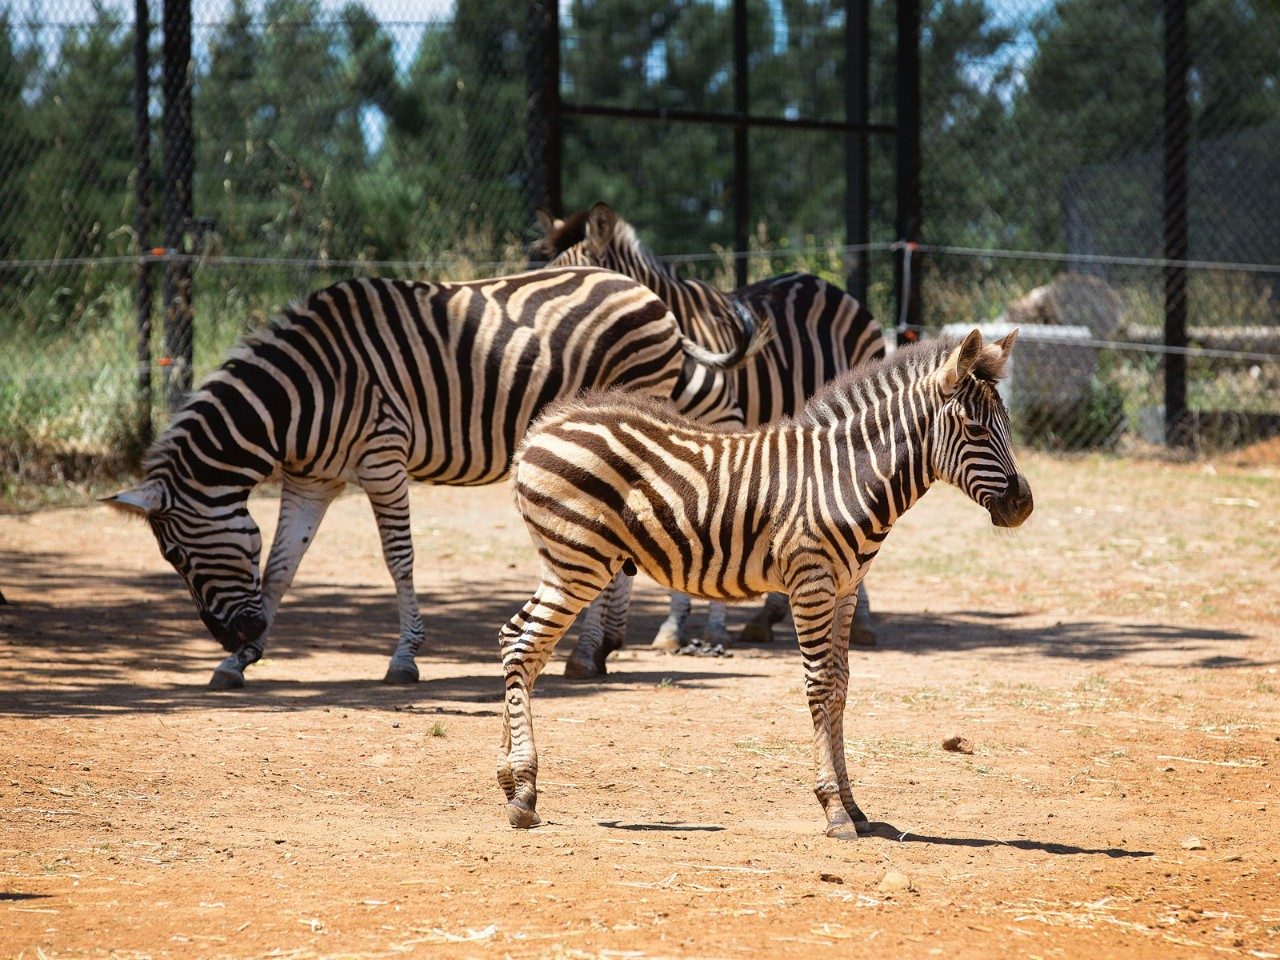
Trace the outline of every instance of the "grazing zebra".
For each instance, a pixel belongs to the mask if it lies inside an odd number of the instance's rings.
[[[534,595],[500,631],[505,683],[504,732],[497,772],[513,827],[535,825],[537,759],[529,700],[536,678],[576,614],[627,564],[638,568],[669,588],[732,601],[775,590],[789,595],[805,670],[805,687],[814,726],[817,796],[827,816],[827,835],[850,839],[867,820],[854,801],[845,765],[843,723],[848,677],[848,630],[860,584],[894,522],[939,479],[956,485],[1003,527],[1019,526],[1032,511],[1032,495],[1010,449],[1009,418],[993,383],[1007,363],[1017,332],[987,346],[976,329],[961,342],[931,341],[903,349],[864,372],[842,375],[812,398],[801,416],[751,430],[709,430],[666,405],[611,392],[564,403],[545,414],[520,446],[513,472],[515,497],[541,559],[542,579]]]
[[[195,391],[147,456],[143,483],[106,500],[119,508],[146,516],[166,558],[183,577],[210,632],[230,653],[212,674],[211,687],[243,687],[245,667],[261,658],[279,604],[330,503],[348,482],[361,485],[370,499],[399,604],[400,634],[385,681],[412,682],[419,678],[414,658],[424,635],[413,585],[408,480],[455,485],[485,485],[506,476],[516,444],[548,402],[590,389],[620,386],[655,395],[715,418],[703,391],[689,384],[718,380],[724,387],[719,403],[726,417],[735,417],[730,370],[762,345],[753,328],[725,354],[707,350],[683,336],[666,306],[645,287],[621,275],[596,268],[568,268],[472,282],[436,284],[380,279],[348,280],[312,294],[268,329],[253,336]],[[251,487],[278,472],[282,478],[279,526],[260,582],[261,536],[245,505]]]
[[[695,279],[683,279],[669,266],[660,262],[639,240],[633,227],[602,202],[592,207],[559,221],[542,209],[537,213],[545,237],[531,248],[531,259],[550,261],[552,266],[595,265],[621,272],[645,284],[669,305],[683,331],[701,343],[722,349],[739,335],[743,307],[771,329],[773,336],[752,362],[742,365],[737,374],[737,395],[748,428],[800,413],[806,401],[826,383],[853,367],[885,356],[883,332],[868,310],[844,290],[809,273],[786,273],[729,293]],[[603,642],[594,642],[600,631],[585,631],[566,665],[567,677],[592,677],[604,672],[605,659],[624,639],[615,629],[605,629]],[[653,642],[656,647],[670,649],[685,641],[690,602],[688,595],[672,594],[670,613]],[[743,639],[754,643],[772,640],[772,625],[785,616],[786,598],[774,593],[743,631]],[[875,636],[866,589],[862,588],[850,639],[858,645],[875,645]],[[702,642],[711,651],[728,642],[724,605],[713,601]]]

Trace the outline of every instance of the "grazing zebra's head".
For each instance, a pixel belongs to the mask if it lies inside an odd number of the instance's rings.
[[[1033,498],[1026,477],[1018,470],[1012,449],[1009,415],[995,385],[1004,372],[1018,334],[1016,328],[1000,340],[985,345],[980,331],[975,329],[949,353],[933,378],[944,403],[932,425],[931,450],[932,465],[936,476],[959,487],[965,494],[989,512],[993,524],[1000,527],[1018,527],[1033,511]]]
[[[184,580],[196,604],[198,614],[215,639],[230,653],[258,640],[266,629],[259,575],[259,563],[262,541],[259,529],[249,513],[244,495],[195,501],[190,495],[178,495],[166,477],[154,476],[133,488],[103,499],[113,507],[146,519],[164,556]]]

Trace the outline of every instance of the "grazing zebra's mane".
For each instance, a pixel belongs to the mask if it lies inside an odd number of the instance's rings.
[[[633,225],[610,210],[608,244],[628,258],[630,268],[651,272],[651,276],[635,277],[661,295],[665,291],[654,285],[695,288],[705,299],[703,306],[725,311],[727,320],[738,323],[742,309],[749,309],[753,300],[776,297],[778,292],[757,284],[739,291],[727,292],[696,278],[684,278],[675,267],[660,260],[640,239]],[[559,257],[588,242],[588,224],[599,206],[579,211],[555,222],[541,242],[535,245],[533,253],[551,262],[573,263],[578,261],[572,255],[564,261],[556,261]]]

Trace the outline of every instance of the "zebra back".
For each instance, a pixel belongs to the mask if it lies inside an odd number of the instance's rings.
[[[746,424],[756,424],[799,414],[807,400],[825,383],[849,369],[886,355],[886,344],[880,327],[868,309],[840,288],[811,273],[790,272],[726,293],[700,280],[683,278],[670,266],[662,263],[641,243],[633,227],[602,202],[559,221],[541,217],[546,236],[531,249],[531,259],[548,258],[552,265],[597,265],[621,272],[645,284],[669,305],[683,331],[698,341],[723,350],[739,333],[744,315],[751,316],[772,335],[754,360],[739,370],[737,392]]]

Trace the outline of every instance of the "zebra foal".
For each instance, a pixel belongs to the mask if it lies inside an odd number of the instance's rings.
[[[399,603],[400,635],[384,680],[405,683],[419,679],[415,657],[425,633],[413,585],[414,553],[409,523],[409,480],[452,485],[483,485],[506,477],[516,444],[542,409],[553,400],[612,385],[663,397],[715,419],[704,394],[691,385],[708,380],[724,385],[712,406],[731,419],[735,416],[730,370],[761,347],[753,327],[725,354],[707,350],[683,336],[666,306],[643,286],[618,274],[596,268],[567,268],[478,281],[439,284],[383,279],[347,280],[325,288],[286,310],[274,325],[252,336],[195,390],[145,458],[143,482],[106,500],[114,507],[146,517],[164,556],[181,575],[207,628],[228,652],[209,682],[214,689],[242,687],[245,668],[263,657],[269,626],[329,505],[349,482],[361,486],[371,503]],[[279,526],[260,576],[261,535],[246,506],[251,488],[274,474],[282,478]]]
[[[849,369],[882,358],[887,350],[881,328],[868,309],[845,291],[811,273],[789,272],[728,292],[696,279],[681,277],[674,268],[660,261],[640,240],[634,228],[604,202],[557,220],[541,209],[537,216],[545,237],[531,248],[531,258],[549,260],[551,266],[588,265],[612,269],[643,283],[669,305],[682,330],[699,343],[720,349],[740,336],[744,311],[773,334],[757,355],[735,372],[737,399],[745,426],[752,427],[797,414],[820,387]],[[616,630],[605,629],[602,642],[592,642],[602,631],[585,629],[566,666],[566,677],[589,677],[604,673],[607,654],[623,644]],[[668,615],[652,645],[670,650],[685,642],[690,605],[688,595],[673,594]],[[786,598],[774,593],[743,629],[742,638],[754,642],[772,640],[772,626],[785,616]],[[875,635],[866,590],[862,587],[850,637],[857,645],[875,645]],[[706,649],[728,644],[724,604],[712,601],[702,641]]]
[[[848,680],[848,637],[859,585],[897,518],[939,480],[953,483],[986,510],[995,526],[1018,527],[1032,511],[1032,495],[1011,451],[1008,413],[994,388],[1016,341],[1016,332],[988,345],[976,330],[962,341],[931,341],[903,349],[867,370],[841,376],[812,398],[800,417],[752,430],[710,430],[662,404],[608,392],[559,405],[540,419],[520,447],[513,470],[514,496],[538,551],[543,573],[535,594],[499,632],[505,681],[504,730],[497,772],[513,827],[536,825],[536,756],[530,702],[534,682],[566,628],[624,566],[640,568],[665,587],[704,597],[737,601],[776,590],[789,596],[805,670],[805,687],[814,727],[817,796],[825,811],[828,835],[850,840],[867,820],[854,801],[844,756],[843,718]]]

